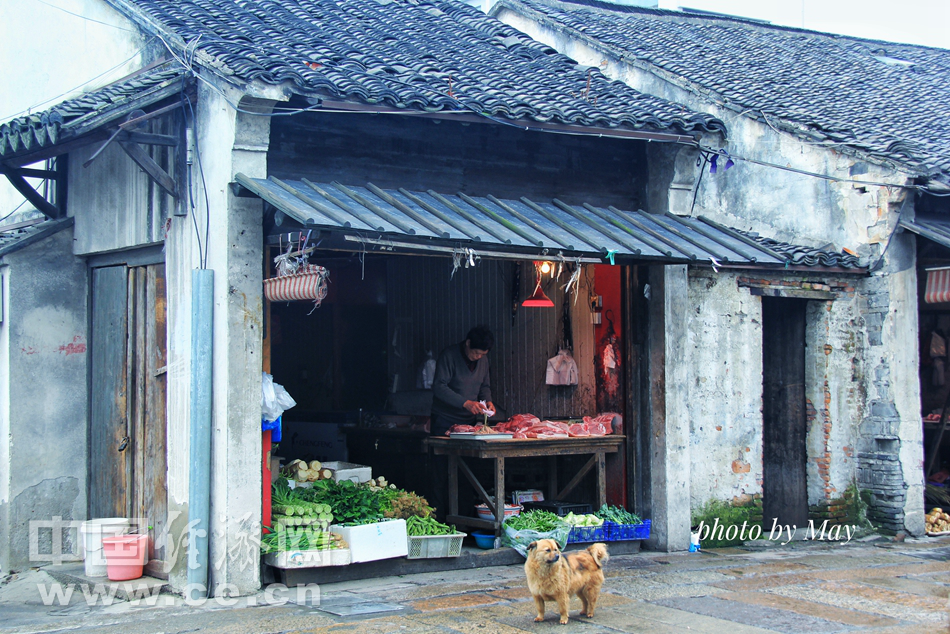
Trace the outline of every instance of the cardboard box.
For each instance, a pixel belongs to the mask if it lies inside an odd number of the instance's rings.
[[[512,492],[512,503],[515,505],[520,505],[524,502],[540,501],[544,501],[544,495],[541,490],[533,489],[531,490],[517,490]]]
[[[264,554],[264,562],[274,567],[285,569],[304,568],[347,565],[351,562],[351,553],[349,549],[331,549],[329,550],[308,550],[302,551],[296,550]]]
[[[330,531],[340,534],[349,546],[352,562],[356,563],[404,556],[408,556],[408,534],[405,520],[397,519],[356,526],[331,525]]]

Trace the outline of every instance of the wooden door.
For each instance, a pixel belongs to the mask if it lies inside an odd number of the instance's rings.
[[[807,524],[808,514],[806,476],[805,330],[806,300],[786,298],[763,298],[763,520],[766,528],[771,528],[774,518],[781,524],[792,524],[802,527]]]
[[[163,535],[167,519],[166,381],[166,302],[164,264],[132,267],[120,266],[95,269],[93,273],[92,380],[90,435],[90,474],[89,517],[115,516],[132,518],[152,527],[152,537]],[[164,559],[164,540],[153,539],[151,559]]]
[[[127,352],[128,330],[128,274],[125,265],[95,269],[92,274],[91,373],[88,490],[88,518],[129,517],[131,509],[129,493],[132,469],[128,412],[128,375]]]

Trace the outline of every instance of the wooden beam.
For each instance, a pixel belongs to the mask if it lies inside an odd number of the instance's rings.
[[[0,233],[8,232],[32,226],[43,222],[46,220],[42,218],[36,218],[29,220],[0,226]]]
[[[124,141],[119,141],[120,145],[125,151],[146,173],[151,178],[164,190],[173,197],[178,198],[178,193],[175,181],[168,175],[166,171],[153,160],[140,146],[135,143]]]
[[[30,202],[38,210],[51,219],[56,219],[60,218],[60,210],[41,195],[32,187],[18,171],[14,171],[7,169],[2,169],[5,175],[14,188]]]
[[[754,296],[791,298],[795,298],[824,301],[837,299],[837,293],[826,291],[784,288],[775,288],[755,287],[749,286],[750,294]]]
[[[26,168],[21,168],[15,171],[24,177],[33,178],[38,178],[50,180],[55,180],[60,176],[56,171]]]
[[[159,145],[173,147],[177,147],[179,143],[178,138],[171,135],[137,132],[131,132],[122,130],[117,138],[118,140],[150,145]]]

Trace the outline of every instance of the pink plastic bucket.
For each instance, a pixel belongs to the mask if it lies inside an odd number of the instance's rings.
[[[148,535],[140,535],[130,534],[104,538],[102,541],[104,554],[106,558],[108,579],[112,581],[121,581],[139,578],[143,576],[143,570],[148,554]]]

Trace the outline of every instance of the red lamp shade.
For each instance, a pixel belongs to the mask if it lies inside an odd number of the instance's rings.
[[[522,306],[525,307],[554,307],[553,301],[546,296],[542,290],[539,278],[534,292],[532,296],[523,301]]]

